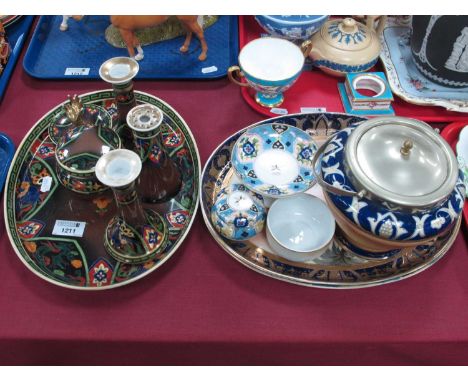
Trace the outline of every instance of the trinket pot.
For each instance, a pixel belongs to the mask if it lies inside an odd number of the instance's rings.
[[[124,149],[111,151],[99,159],[95,167],[96,176],[102,184],[112,188],[119,213],[109,221],[104,236],[104,245],[109,254],[119,261],[132,264],[145,262],[163,251],[167,242],[168,232],[164,219],[156,212],[150,209],[142,209],[135,186],[135,182],[141,171],[141,161],[138,155],[132,151]]]
[[[139,70],[139,65],[134,59],[126,57],[115,57],[104,62],[99,69],[99,75],[104,81],[112,85],[119,118],[119,124],[115,128],[122,140],[123,146],[129,149],[133,149],[133,136],[131,131],[126,124],[126,118],[129,111],[136,106],[136,101],[133,86],[133,79],[137,74]]]
[[[220,191],[214,204],[211,210],[211,220],[216,230],[223,236],[231,240],[240,241],[246,240],[255,236],[263,230],[266,217],[266,212],[261,196],[256,194],[249,190],[242,184],[238,184],[234,183]]]
[[[76,124],[66,130],[57,141],[57,146],[55,152],[57,177],[63,186],[72,191],[82,194],[93,194],[103,191],[107,188],[99,182],[95,175],[94,169],[97,162],[100,157],[110,151],[121,147],[121,141],[117,133],[104,123],[95,125],[89,124],[84,124],[80,118],[81,109],[74,109],[68,109],[68,116],[74,119]],[[87,105],[86,109],[100,116],[107,114],[107,112],[97,106],[89,109]],[[106,117],[98,120],[101,121],[111,121]]]
[[[380,72],[373,72],[371,73],[347,73],[345,83],[339,83],[338,87],[345,112],[352,114],[369,116],[384,115],[395,115],[391,103],[394,99],[384,73]],[[363,91],[367,91],[371,94],[363,94]]]
[[[413,60],[417,68],[424,76],[437,83],[449,87],[468,87],[468,15],[440,15],[424,16],[420,15],[412,17],[411,49]]]
[[[454,226],[463,207],[465,189],[455,156],[447,143],[428,125],[420,121],[399,117],[380,117],[364,122],[357,127],[340,131],[318,150],[314,163],[321,157],[321,173],[316,175],[319,183],[326,192],[326,197],[338,223],[343,230],[348,240],[357,247],[386,257],[396,249],[427,244]]]
[[[233,147],[231,161],[237,175],[247,187],[265,197],[276,198],[284,197],[306,191],[314,185],[316,181],[312,169],[312,160],[317,150],[317,146],[312,138],[305,132],[295,127],[286,124],[272,123],[258,126],[248,130],[241,136]]]
[[[132,131],[134,136],[135,152],[140,156],[143,166],[138,182],[140,194],[144,202],[151,203],[155,203],[167,201],[174,197],[180,190],[182,183],[182,177],[179,169],[166,152],[165,148],[162,143],[160,129],[163,122],[164,116],[161,110],[155,106],[148,104],[145,104],[134,107],[127,115],[127,125]]]
[[[270,246],[276,254],[291,261],[300,262],[305,262],[314,258],[318,257],[325,252],[332,242],[335,230],[335,221],[332,214],[326,204],[321,200],[314,196],[307,194],[299,194],[286,198],[276,200],[272,205],[268,213],[266,236]]]
[[[327,15],[256,15],[255,19],[264,30],[272,36],[275,37],[284,38],[290,40],[308,40],[313,34],[319,30],[323,23],[327,21],[328,17]]]
[[[255,99],[260,105],[271,108],[281,105],[284,99],[283,93],[293,85],[300,75],[304,64],[305,58],[309,53],[311,47],[310,42],[304,42],[300,49],[294,43],[280,38],[264,37],[252,41],[245,45],[239,54],[239,66],[231,66],[228,71],[228,76],[231,82],[244,87],[251,86],[256,92]],[[240,78],[245,78],[246,82],[242,82]]]
[[[94,127],[98,128],[103,127],[110,129],[113,129],[112,119],[110,115],[106,110],[99,106],[91,104],[83,105],[79,97],[75,94],[72,98],[69,94],[68,98],[69,102],[64,104],[62,110],[57,115],[54,122],[49,125],[48,132],[50,138],[56,145],[63,135],[66,135],[69,130],[81,125],[89,128]]]
[[[378,59],[381,48],[379,37],[385,24],[386,19],[383,15],[378,25],[377,30],[358,22],[351,18],[328,20],[322,27],[310,40],[312,44],[309,56],[315,65],[328,74],[336,76],[343,76],[347,73],[365,72],[374,66]]]

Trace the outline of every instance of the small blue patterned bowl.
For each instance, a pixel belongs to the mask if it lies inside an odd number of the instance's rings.
[[[312,166],[314,154],[317,150],[317,146],[312,138],[304,131],[290,125],[275,123],[268,123],[249,129],[241,136],[233,147],[231,161],[237,175],[245,185],[253,191],[266,197],[279,198],[288,196],[306,191],[314,185],[316,181]]]
[[[327,21],[329,15],[258,15],[254,17],[261,27],[268,33],[273,36],[283,38],[290,40],[308,40],[314,33],[318,31],[323,24]]]
[[[211,210],[211,219],[216,230],[223,236],[228,239],[238,241],[248,240],[262,231],[266,220],[266,211],[263,202],[263,198],[247,189],[243,184],[233,184],[221,190],[217,196],[216,201]]]

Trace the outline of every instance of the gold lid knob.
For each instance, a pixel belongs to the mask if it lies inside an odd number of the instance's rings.
[[[410,152],[413,147],[413,141],[409,140],[405,140],[403,143],[402,147],[400,149],[400,153],[404,156],[409,156]]]

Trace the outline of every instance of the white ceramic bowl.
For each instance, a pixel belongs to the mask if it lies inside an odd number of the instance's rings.
[[[278,255],[289,260],[297,262],[304,262],[320,256],[324,253],[331,243],[335,232],[335,221],[333,216],[327,205],[320,199],[314,196],[307,194],[298,194],[287,198],[275,200],[268,213],[267,220],[267,240],[272,250]]]

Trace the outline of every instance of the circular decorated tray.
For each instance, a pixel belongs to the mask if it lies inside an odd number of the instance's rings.
[[[232,148],[238,139],[246,129],[265,123],[283,123],[293,125],[307,132],[319,143],[323,143],[331,134],[364,120],[363,118],[344,114],[293,114],[295,115],[282,116],[259,122],[234,134],[219,145],[208,160],[203,171],[200,187],[201,207],[205,222],[211,234],[222,248],[238,261],[259,273],[281,280],[306,286],[329,288],[358,288],[374,286],[397,281],[411,276],[428,268],[443,256],[451,246],[459,230],[460,218],[454,228],[441,237],[432,246],[421,246],[402,250],[388,259],[371,259],[364,258],[353,252],[337,227],[332,248],[316,259],[306,263],[291,262],[271,252],[263,233],[247,241],[237,242],[226,239],[219,235],[213,226],[209,217],[211,208],[219,191],[232,182],[238,181],[230,161]],[[317,185],[308,192],[323,198],[321,190]]]
[[[6,227],[12,245],[22,262],[38,276],[56,285],[80,290],[100,290],[121,286],[137,280],[149,274],[170,258],[185,238],[192,224],[199,200],[198,187],[200,172],[200,162],[198,150],[193,136],[188,126],[173,108],[156,97],[140,92],[135,92],[137,103],[151,103],[163,110],[162,140],[169,154],[179,166],[183,175],[183,185],[177,196],[165,203],[147,205],[165,217],[169,231],[169,239],[165,250],[154,259],[142,264],[132,265],[117,262],[105,252],[103,241],[105,228],[108,222],[117,212],[111,190],[85,197],[66,189],[58,181],[56,173],[55,147],[48,134],[48,128],[63,105],[58,106],[43,116],[30,130],[16,152],[7,179],[4,203]],[[81,96],[82,102],[100,105],[107,109],[116,124],[118,116],[112,90],[91,92]],[[79,232],[82,227],[85,222],[82,237]]]

